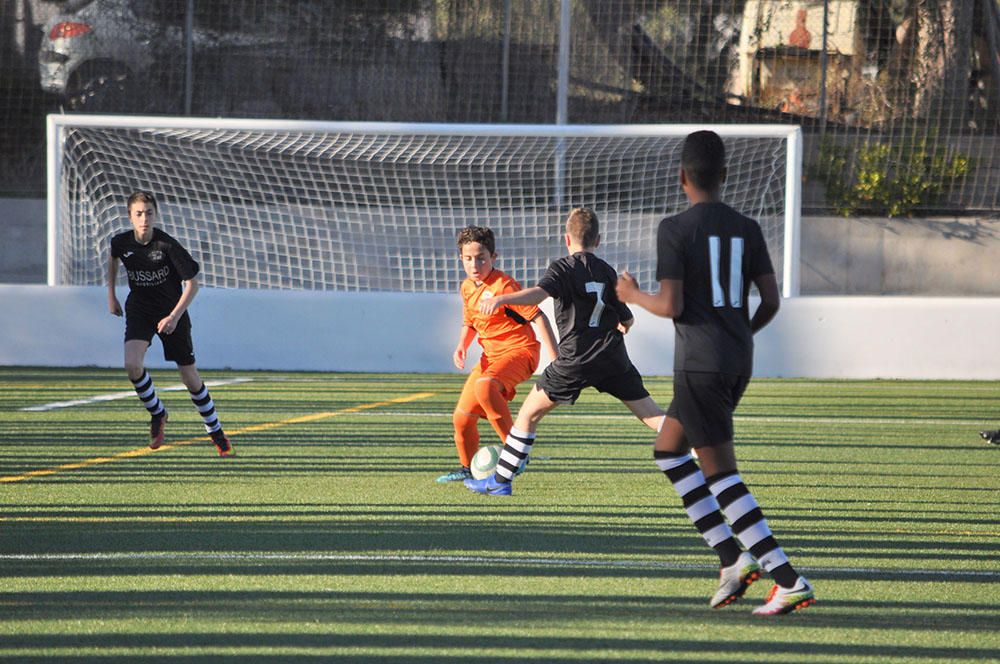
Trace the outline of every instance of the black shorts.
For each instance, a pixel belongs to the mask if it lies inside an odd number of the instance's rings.
[[[603,367],[592,364],[584,367],[563,362],[558,359],[546,367],[536,384],[553,402],[573,404],[585,387],[593,387],[602,392],[607,393],[623,401],[635,401],[650,396],[643,384],[641,376],[630,362],[624,367],[620,365]]]
[[[143,340],[150,344],[154,335],[159,336],[162,344],[165,360],[175,362],[179,367],[195,364],[195,358],[193,350],[192,329],[190,318],[187,311],[181,316],[173,333],[164,335],[156,332],[157,323],[165,316],[156,317],[140,312],[131,311],[126,313],[125,341],[136,340]]]
[[[717,373],[680,371],[675,373],[673,381],[674,397],[667,410],[667,416],[680,421],[687,441],[694,448],[715,446],[733,441],[733,414],[750,380],[748,376]]]

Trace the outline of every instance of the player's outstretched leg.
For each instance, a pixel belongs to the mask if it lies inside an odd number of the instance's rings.
[[[749,586],[760,577],[760,566],[751,554],[741,550],[729,526],[725,521],[718,502],[707,486],[703,474],[690,453],[676,454],[654,450],[654,458],[658,467],[672,484],[682,501],[684,508],[690,519],[707,544],[715,550],[720,560],[719,586],[709,603],[712,608],[721,608],[734,602],[744,595]]]
[[[152,416],[150,422],[150,439],[149,448],[155,450],[159,448],[163,445],[165,438],[165,426],[168,420],[168,413],[164,409],[160,414]]]
[[[519,474],[529,455],[535,439],[535,434],[512,428],[506,440],[494,473],[488,477],[480,480],[468,479],[464,481],[465,486],[474,492],[489,495],[512,495],[511,483],[515,475]]]
[[[165,438],[165,425],[168,419],[168,413],[158,396],[151,377],[147,371],[142,369],[139,377],[135,379],[130,378],[136,392],[144,406],[150,414],[150,437],[149,448],[155,450],[162,446]]]
[[[815,602],[814,588],[795,571],[783,550],[776,541],[756,500],[745,485],[737,471],[719,473],[706,479],[710,491],[716,498],[728,522],[732,525],[738,539],[757,559],[763,567],[777,582],[768,595],[765,604],[754,610],[754,615],[779,615],[803,608]]]
[[[988,443],[994,445],[1000,445],[1000,429],[995,430],[986,430],[980,432],[981,437]]]
[[[453,420],[454,440],[459,459],[461,465],[456,470],[443,474],[435,480],[439,483],[454,482],[472,478],[471,467],[471,460],[479,447],[479,436],[477,428],[479,415],[464,411],[461,402],[453,412],[452,418]]]
[[[482,370],[481,365],[476,364],[466,379],[452,415],[454,441],[460,464],[457,469],[439,476],[435,481],[442,483],[454,482],[472,478],[472,473],[470,468],[472,459],[479,449],[480,439],[478,428],[478,421],[484,414],[478,403],[475,392],[475,385],[481,375]]]
[[[235,450],[225,433],[218,418],[214,402],[206,386],[202,380],[195,366],[194,364],[178,366],[183,381],[188,388],[191,400],[202,418],[206,430],[221,457],[231,457],[236,455]]]
[[[483,480],[467,480],[463,483],[472,491],[490,495],[511,495],[511,483],[514,477],[522,472],[535,441],[535,431],[540,420],[557,405],[536,385],[527,396],[520,409],[515,423],[506,439],[494,474]]]
[[[487,376],[482,376],[474,384],[474,393],[480,407],[485,414],[488,421],[501,440],[505,440],[513,424],[513,420],[509,409],[508,402],[503,391],[503,384],[495,378]]]

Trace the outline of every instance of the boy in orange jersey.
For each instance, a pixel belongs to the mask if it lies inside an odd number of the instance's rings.
[[[514,398],[517,385],[532,376],[539,364],[540,344],[529,322],[537,327],[550,358],[556,358],[556,341],[549,321],[537,306],[513,306],[503,307],[488,315],[480,312],[480,302],[503,294],[522,290],[518,282],[495,267],[496,255],[494,234],[488,227],[470,226],[460,230],[457,241],[463,267],[467,275],[460,288],[463,304],[463,324],[452,360],[458,369],[464,369],[468,348],[477,334],[483,351],[479,362],[470,372],[453,413],[454,434],[461,467],[438,478],[439,483],[471,479],[470,462],[479,448],[478,419],[485,417],[496,432],[501,442],[505,441],[513,424],[508,404]]]

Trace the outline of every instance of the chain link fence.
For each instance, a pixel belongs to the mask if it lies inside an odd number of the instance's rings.
[[[564,0],[516,0],[371,0],[364,2],[253,0],[0,0],[0,194],[37,197],[44,194],[44,116],[55,111],[337,120],[479,123],[785,123],[802,125],[806,136],[804,206],[807,212],[888,215],[1000,212],[1000,0]],[[562,99],[566,118],[557,117]]]

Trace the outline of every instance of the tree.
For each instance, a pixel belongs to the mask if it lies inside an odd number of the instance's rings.
[[[908,0],[905,18],[900,28],[903,38],[899,40],[903,55],[900,61],[907,64],[900,73],[905,74],[912,96],[912,117],[919,119],[933,119],[941,130],[951,131],[963,128],[968,111],[968,84],[970,79],[973,31],[974,2],[970,0]]]

